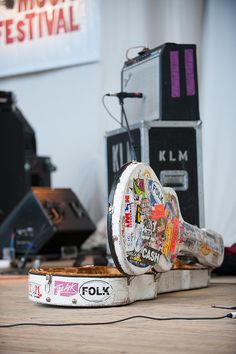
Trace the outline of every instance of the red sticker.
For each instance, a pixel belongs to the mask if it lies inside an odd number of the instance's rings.
[[[150,219],[150,220],[155,221],[161,218],[165,218],[165,214],[164,205],[162,204],[156,204],[152,210],[151,212]]]
[[[172,238],[171,243],[170,250],[173,254],[175,251],[175,249],[177,244],[179,233],[179,219],[178,219],[175,217],[173,221],[173,227]]]

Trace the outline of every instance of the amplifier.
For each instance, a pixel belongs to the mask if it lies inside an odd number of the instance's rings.
[[[125,92],[141,92],[143,95],[143,99],[127,99],[125,102],[125,108],[128,120],[132,124],[137,123],[143,120],[177,120],[184,121],[199,120],[198,91],[197,70],[196,49],[196,45],[190,44],[183,44],[167,43],[156,48],[143,51],[136,57],[125,62],[121,74],[121,90]]]
[[[201,121],[192,121],[188,122],[182,121],[153,121],[143,122],[137,124],[131,125],[131,134],[136,154],[137,160],[148,163],[153,169],[160,181],[163,187],[172,187],[176,192],[178,196],[181,210],[184,220],[194,225],[204,227],[204,211],[203,188],[202,154],[201,133]],[[130,160],[128,136],[127,132],[124,127],[106,134],[107,159],[108,191],[110,192],[114,178],[116,174],[124,163]]]
[[[66,246],[75,246],[79,247],[91,233],[95,231],[95,226],[84,208],[76,196],[71,189],[54,189],[43,187],[36,187],[29,191],[8,216],[0,228],[0,248],[14,246],[16,255],[32,254],[61,255],[61,247]]]

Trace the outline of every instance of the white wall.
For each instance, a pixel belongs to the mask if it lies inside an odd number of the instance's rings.
[[[236,70],[235,60],[236,56],[236,1],[232,0],[210,0],[206,2],[203,34],[201,52],[201,65],[202,69],[200,91],[200,110],[203,123],[204,178],[205,196],[205,205],[206,223],[208,227],[216,230],[224,236],[225,242],[228,246],[236,241],[236,194],[235,187],[236,165],[236,92],[235,88]]]
[[[101,99],[104,93],[120,91],[120,74],[125,58],[126,49],[135,45],[147,45],[151,48],[168,41],[174,41],[178,43],[196,43],[198,47],[199,69],[200,104],[205,126],[204,152],[206,209],[207,221],[215,229],[224,233],[225,240],[231,241],[235,239],[236,221],[232,222],[229,230],[227,223],[234,211],[235,197],[231,196],[232,202],[224,197],[225,186],[233,181],[228,176],[231,172],[228,164],[221,178],[215,176],[210,162],[213,161],[220,166],[219,159],[213,156],[212,148],[217,146],[218,156],[223,157],[222,146],[232,140],[233,130],[227,127],[228,138],[221,140],[211,133],[214,126],[214,118],[217,112],[218,117],[227,116],[227,122],[235,127],[234,121],[235,109],[229,102],[227,83],[224,84],[225,94],[222,88],[217,91],[217,95],[212,96],[212,89],[216,89],[215,74],[211,67],[216,58],[211,49],[218,54],[223,45],[228,57],[233,45],[233,34],[229,34],[232,28],[233,13],[229,14],[231,7],[235,9],[234,2],[229,0],[204,1],[196,0],[101,0],[101,25],[102,37],[100,62],[68,68],[4,79],[0,80],[0,89],[14,91],[18,100],[18,106],[24,113],[27,119],[36,131],[39,155],[49,155],[58,169],[53,175],[53,187],[69,187],[74,190],[95,222],[106,212],[106,170],[104,132],[118,128],[117,124],[111,120],[102,106]],[[217,70],[219,79],[218,88],[227,74],[227,80],[233,85],[229,64],[235,75],[233,59],[229,59],[226,65],[221,64],[221,59],[225,60],[223,52],[218,57],[219,66]],[[113,114],[119,117],[120,109],[116,97],[106,102]],[[215,32],[220,11],[225,11],[230,20],[222,17],[219,29]],[[223,188],[222,192],[218,192],[213,209],[211,200],[215,190]],[[219,223],[223,204],[226,215],[224,225]],[[221,103],[221,110],[213,108],[215,99]],[[227,159],[232,159],[233,154],[229,149]],[[222,98],[227,102],[227,115],[225,108]],[[219,127],[225,128],[222,119]]]

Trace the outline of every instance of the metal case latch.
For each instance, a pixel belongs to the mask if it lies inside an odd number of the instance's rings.
[[[48,293],[50,292],[50,288],[52,283],[52,276],[51,274],[47,274],[45,278],[45,292]]]

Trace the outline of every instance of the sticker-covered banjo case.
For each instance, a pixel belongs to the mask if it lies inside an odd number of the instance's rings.
[[[87,266],[76,268],[49,268],[31,269],[29,273],[29,299],[36,302],[54,305],[87,307],[114,306],[128,304],[138,300],[155,299],[158,293],[207,286],[208,282],[208,277],[201,281],[201,271],[206,273],[210,269],[220,266],[223,260],[223,244],[222,237],[213,231],[198,228],[185,222],[181,216],[177,196],[172,188],[163,188],[151,167],[143,163],[133,162],[124,165],[115,180],[110,194],[107,227],[110,250],[116,267]],[[178,255],[192,255],[202,266],[198,266],[198,278],[194,279],[194,271],[190,282],[183,281],[186,277],[185,270],[178,269],[169,271],[172,267]],[[170,281],[171,285],[163,290],[161,282],[163,277],[163,283]]]

